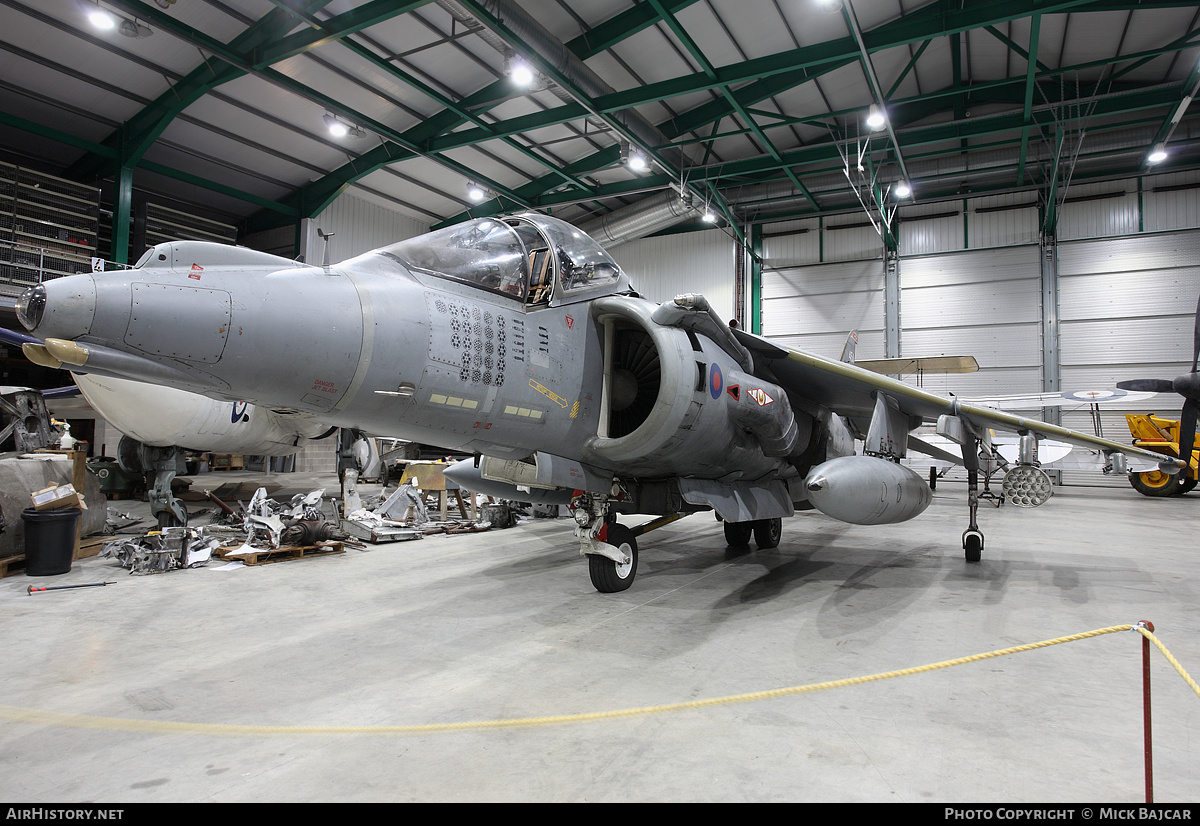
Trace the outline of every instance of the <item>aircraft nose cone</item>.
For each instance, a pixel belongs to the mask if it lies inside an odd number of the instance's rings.
[[[43,340],[49,338],[74,339],[90,332],[96,308],[96,286],[94,278],[89,274],[62,277],[33,287],[25,291],[16,303],[17,316],[23,326]]]
[[[40,284],[26,290],[18,299],[15,306],[18,319],[25,328],[31,331],[35,330],[41,321],[46,302],[46,291],[44,285]]]

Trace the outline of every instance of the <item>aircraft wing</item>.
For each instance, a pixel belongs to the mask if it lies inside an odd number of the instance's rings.
[[[1154,397],[1157,393],[1145,391],[1131,391],[1115,388],[1105,390],[1063,391],[1028,394],[1002,395],[987,397],[975,397],[964,400],[974,404],[1006,410],[1037,409],[1055,407],[1078,407],[1095,404],[1132,404]]]
[[[854,360],[855,365],[874,372],[889,375],[911,375],[934,374],[967,373],[977,372],[980,368],[974,356],[932,356],[930,357],[904,357],[870,360]]]
[[[990,428],[1014,432],[1029,432],[1041,437],[1151,460],[1167,466],[1183,467],[1183,463],[1171,457],[986,406],[932,393],[856,366],[776,344],[768,339],[738,331],[736,337],[755,357],[756,373],[760,369],[792,395],[860,423],[869,421],[875,408],[877,394],[882,393],[894,400],[900,413],[934,422],[942,415],[954,415],[980,431]]]

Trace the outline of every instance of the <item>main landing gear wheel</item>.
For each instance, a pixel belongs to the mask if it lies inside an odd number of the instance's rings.
[[[1180,494],[1187,479],[1183,473],[1172,475],[1156,469],[1148,472],[1130,474],[1129,478],[1131,486],[1141,494],[1152,497],[1166,497]]]
[[[631,586],[636,575],[638,563],[638,553],[636,539],[632,531],[625,526],[612,522],[607,525],[606,538],[607,543],[621,549],[631,559],[628,564],[620,564],[607,557],[593,553],[588,554],[589,572],[593,586],[602,593],[613,593],[626,590]]]
[[[755,520],[753,529],[756,546],[760,549],[770,549],[778,546],[782,535],[782,518]]]
[[[725,538],[730,547],[741,548],[748,547],[752,535],[758,549],[769,549],[777,547],[781,539],[782,531],[782,518],[775,518],[741,522],[724,522],[723,526]]]
[[[754,522],[729,522],[727,521],[723,523],[724,534],[727,543],[730,547],[741,548],[748,546],[754,531]]]

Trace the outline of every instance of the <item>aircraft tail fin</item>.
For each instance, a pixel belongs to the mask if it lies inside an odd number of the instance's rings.
[[[858,341],[857,330],[852,330],[848,335],[841,356],[841,361],[852,365],[855,361],[855,352]]]

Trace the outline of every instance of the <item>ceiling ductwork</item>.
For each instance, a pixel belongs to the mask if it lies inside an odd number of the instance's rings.
[[[669,189],[623,208],[616,210],[579,227],[603,246],[608,248],[664,230],[696,215],[696,211],[673,189]]]

